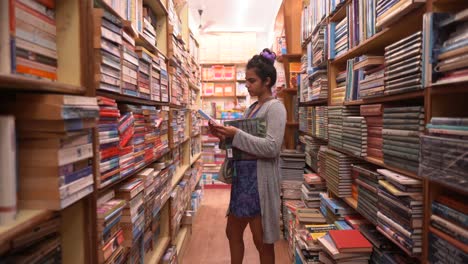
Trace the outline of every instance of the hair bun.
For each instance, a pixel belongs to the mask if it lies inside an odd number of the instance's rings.
[[[263,58],[271,64],[273,65],[275,61],[276,57],[276,54],[268,49],[266,47],[260,54],[262,58]]]

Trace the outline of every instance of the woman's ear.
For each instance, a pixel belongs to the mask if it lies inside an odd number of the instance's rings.
[[[264,83],[265,83],[265,84],[269,89],[271,85],[271,78],[269,77],[267,77]]]

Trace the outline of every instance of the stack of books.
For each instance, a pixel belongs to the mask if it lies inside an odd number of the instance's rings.
[[[336,86],[333,90],[332,88],[331,100],[331,104],[334,105],[339,105],[343,103],[345,98],[346,91],[347,77],[347,71],[345,70],[346,71],[339,72],[336,77]]]
[[[355,215],[356,211],[345,203],[340,199],[330,198],[327,193],[320,193],[320,197],[321,201],[320,210],[327,220],[327,223],[335,223],[336,221],[340,221],[344,220],[348,216]]]
[[[327,152],[328,148],[325,144],[324,146],[320,146],[318,154],[318,171],[317,171],[319,175],[322,179],[327,180],[326,165]]]
[[[100,161],[99,172],[100,170],[99,186],[103,187],[115,181],[120,177],[119,158],[119,144],[120,138],[118,129],[120,113],[117,107],[116,101],[112,99],[104,97],[97,97],[100,110],[100,116],[98,125],[99,131],[99,141]]]
[[[123,231],[120,224],[123,210],[126,204],[126,201],[121,199],[115,199],[115,191],[111,191],[103,196],[97,201],[97,218],[98,244],[100,249],[98,254],[99,256],[99,262],[104,263],[110,260],[116,260],[124,255],[123,241],[124,241]]]
[[[145,148],[146,150],[145,139],[146,132],[145,115],[144,117],[142,106],[123,104],[118,106],[122,112],[127,113],[132,113],[134,119],[133,126],[134,132],[132,140],[134,157],[134,170],[141,168],[146,164],[145,159]]]
[[[308,67],[309,61],[308,63],[308,58],[307,54],[304,54],[301,58],[301,72],[306,72]],[[303,80],[302,75],[301,76],[301,80]]]
[[[123,36],[123,43],[122,58],[123,56],[122,62],[123,66],[122,67],[122,94],[137,97],[139,96],[138,89],[139,62],[138,56],[135,50],[135,40],[124,31]]]
[[[139,178],[142,180],[144,188],[143,190],[144,210],[144,233],[143,238],[144,252],[146,253],[152,249],[153,243],[153,234],[152,230],[153,218],[153,213],[155,198],[155,183],[156,185],[155,178],[156,174],[153,168],[147,168],[137,174],[137,178]]]
[[[158,110],[158,116],[156,124],[156,134],[159,135],[159,139],[156,142],[154,152],[155,152],[155,156],[160,156],[167,152],[169,148],[169,111],[163,108],[164,109]]]
[[[168,167],[171,164],[167,164],[164,162],[158,162],[153,164],[153,168],[155,169],[155,197],[154,206],[152,211],[154,216],[159,212],[164,204],[167,200],[172,187],[172,175],[173,175]]]
[[[379,160],[383,160],[383,154],[382,150],[383,146],[382,130],[383,124],[383,104],[375,104],[371,105],[360,105],[360,115],[364,117],[366,121],[367,129],[367,152],[366,150],[367,157],[375,158]]]
[[[139,59],[138,76],[137,80],[138,86],[139,97],[149,100],[151,99],[151,74],[153,55],[143,47],[137,46],[135,49],[137,55]]]
[[[134,118],[132,112],[128,112],[122,114],[119,120],[119,124],[118,128],[120,137],[119,147],[119,151],[120,161],[119,159],[120,167],[120,177],[123,178],[131,174],[135,170],[134,163],[134,148],[133,144],[134,128]]]
[[[353,155],[365,157],[367,154],[367,127],[365,118],[361,116],[354,116],[352,117],[344,117],[343,124],[343,148],[351,152]]]
[[[327,30],[325,24],[324,26],[320,26],[319,28],[313,36],[312,40],[313,54],[313,65],[316,67],[320,67],[323,63],[327,61],[327,49],[326,30]]]
[[[358,62],[354,63],[354,70],[358,72],[359,76],[363,76],[358,80],[358,98],[367,98],[379,96],[383,95],[384,87],[385,57],[381,56],[364,55],[358,58]]]
[[[345,117],[354,116],[359,116],[359,106],[328,106],[328,122],[329,142],[331,146],[341,149],[343,148],[343,121]]]
[[[315,131],[315,135],[319,138],[326,140],[328,140],[328,106],[319,106],[315,107],[315,126],[316,124]]]
[[[379,198],[378,205],[378,230],[395,243],[410,256],[419,255],[422,251],[423,204],[422,182],[385,169],[379,169],[376,171],[384,176],[386,180],[379,180],[379,189],[378,194]]]
[[[156,17],[156,16],[151,9],[151,8],[146,5],[143,5],[143,20],[138,24],[141,24],[143,29],[142,32],[143,32],[142,36],[150,43],[153,45],[156,45],[156,33],[155,26],[157,22]]]
[[[325,69],[314,68],[314,72],[308,76],[309,81],[308,92],[308,96],[307,100],[308,102],[318,100],[323,100],[328,98],[328,81],[327,70]]]
[[[2,263],[62,263],[62,252],[60,232],[61,230],[61,218],[55,215],[54,217],[35,225],[25,229],[20,233],[15,235],[10,241],[6,241],[0,257],[2,259]]]
[[[166,59],[163,55],[159,55],[160,63],[160,78],[161,98],[161,102],[169,102],[169,87],[168,89],[169,83],[169,78],[167,68]]]
[[[350,262],[355,263],[368,263],[373,249],[372,244],[357,230],[330,230],[327,235],[318,238],[319,243],[323,247],[324,251],[320,252],[319,259],[322,263],[346,263]]]
[[[182,81],[182,74],[179,67],[169,67],[171,79],[169,83],[170,87],[170,95],[171,97],[170,102],[173,104],[177,105],[181,105],[183,101],[182,98],[183,98]]]
[[[334,150],[328,149],[327,152],[326,163],[327,185],[328,190],[335,194],[336,196],[341,197],[350,197],[352,193],[352,189],[351,164],[359,164],[364,162],[357,159],[343,154]]]
[[[420,106],[410,106],[406,107],[389,107],[384,109],[383,118],[383,128],[382,132],[383,136],[383,147],[384,163],[413,172],[418,172],[419,164],[419,157],[420,135],[424,129],[424,107]]]
[[[98,25],[94,41],[95,55],[100,64],[97,68],[96,79],[98,89],[120,93],[121,91],[121,74],[122,70],[121,57],[122,33],[122,23],[120,19],[103,9],[94,9],[94,19],[97,25]]]
[[[137,260],[140,258],[141,254],[135,249],[139,247],[141,243],[145,225],[145,216],[144,195],[143,191],[144,187],[143,181],[139,178],[133,178],[125,183],[116,190],[116,197],[125,200],[126,204],[123,210],[122,215],[121,223],[124,239],[123,243],[124,247],[129,248],[130,259]]]
[[[330,13],[331,15],[342,7],[347,1],[345,0],[337,0],[335,1],[331,1],[329,2],[330,6]]]
[[[146,165],[154,161],[155,157],[155,146],[156,142],[159,138],[156,132],[156,127],[158,120],[157,112],[156,107],[152,106],[142,106],[142,108],[145,124],[145,150],[144,160]]]
[[[467,205],[461,202],[467,197],[452,195],[441,195],[432,200],[429,232],[429,261],[433,263],[444,261],[458,263],[462,263],[466,260],[468,249],[468,234],[468,209]],[[450,252],[450,254],[446,256],[445,252]]]
[[[301,180],[282,180],[281,183],[281,187],[282,195],[283,199],[293,200],[297,200],[301,199],[302,195],[302,185],[303,181]]]
[[[14,101],[2,102],[0,108],[1,113],[14,115],[18,141],[19,178],[21,182],[18,192],[18,204],[20,208],[31,209],[42,209],[59,210],[67,207],[84,197],[93,191],[94,180],[90,158],[93,158],[93,149],[91,128],[96,125],[96,119],[99,115],[99,108],[95,97],[89,97],[53,94],[17,94]]]
[[[43,80],[57,80],[57,34],[55,14],[55,1],[47,1],[39,2],[23,1],[21,2],[9,3],[12,7],[10,11],[10,23],[11,41],[6,40],[6,43],[12,43],[12,56],[10,65],[12,65],[12,72],[33,78]],[[8,16],[4,22],[8,23]]]
[[[151,79],[150,84],[151,82],[151,100],[159,102],[161,101],[161,71],[160,60],[159,56],[153,56],[151,66],[152,64],[151,75]]]
[[[418,32],[414,34],[386,47],[385,48],[385,85],[384,94],[387,95],[416,91],[424,88],[422,84],[422,32]]]
[[[464,169],[466,162],[458,159],[467,152],[468,118],[432,117],[430,124],[427,124],[427,129],[430,135],[425,135],[421,137],[421,161],[419,170],[419,174],[432,180],[448,184],[454,188],[464,192],[468,186],[466,180],[468,176],[466,169]]]
[[[284,236],[288,241],[288,249],[290,254],[293,255],[294,251],[296,247],[295,236],[296,238],[298,228],[296,227],[299,225],[297,219],[296,221],[296,216],[297,210],[301,208],[305,208],[305,206],[301,200],[283,200],[283,208],[282,212],[283,220],[283,226]]]
[[[178,145],[182,142],[184,141],[185,137],[184,124],[185,126],[185,115],[186,111],[184,110],[171,109],[171,113],[172,119],[170,125],[170,133],[170,146],[173,147]]]
[[[305,225],[310,224],[322,224],[326,223],[326,220],[321,212],[318,208],[298,208],[296,212],[296,218],[299,224]]]
[[[307,136],[306,136],[300,138],[303,138],[303,142],[305,145],[305,152],[306,164],[310,167],[315,171],[318,171],[318,156],[319,150],[321,146],[325,146],[328,144],[325,141],[308,136]]]
[[[332,39],[330,47],[330,59],[334,59],[334,58],[338,57],[348,51],[349,47],[348,46],[348,17],[344,17],[341,21],[337,23],[333,22],[330,24],[331,28],[330,30],[331,32],[331,36],[334,36],[334,39]]]
[[[391,8],[399,2],[401,0],[377,0],[376,17],[377,21],[378,21],[384,18],[383,14],[385,13]]]
[[[313,131],[308,129],[312,120],[310,119],[308,119],[308,117],[310,110],[313,107],[300,107],[298,111],[299,115],[299,131],[301,131],[306,133],[310,133]]]
[[[303,181],[303,172],[305,165],[305,153],[293,150],[283,150],[280,155],[280,164],[281,174],[282,180],[290,180]]]
[[[301,198],[305,205],[309,208],[320,208],[320,198],[319,194],[322,192],[326,192],[326,182],[318,175],[314,173],[308,173],[304,175],[304,182],[301,188],[302,192],[302,196]]]
[[[357,186],[357,206],[356,210],[367,219],[375,225],[377,225],[378,200],[379,180],[383,179],[383,177],[381,174],[377,173],[374,167],[362,165],[353,165],[352,168],[354,174],[357,174],[357,178],[355,179]]]

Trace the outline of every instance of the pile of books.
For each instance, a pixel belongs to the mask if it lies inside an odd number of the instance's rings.
[[[148,51],[144,48],[140,46],[135,47],[135,51],[138,56],[139,61],[138,74],[137,82],[138,86],[139,97],[149,100],[151,99],[151,75],[153,55]]]
[[[144,188],[143,190],[144,218],[144,231],[143,238],[144,252],[146,253],[152,249],[153,243],[153,234],[152,229],[153,217],[153,213],[155,198],[155,178],[158,172],[155,172],[153,168],[146,168],[137,174],[137,178],[139,178],[142,180]]]
[[[304,181],[301,188],[302,192],[301,198],[305,205],[309,208],[320,208],[320,198],[319,194],[322,192],[326,192],[326,182],[320,176],[315,173],[308,173],[304,175]]]
[[[170,129],[171,131],[169,141],[170,139],[170,146],[173,147],[178,145],[183,142],[185,138],[185,134],[184,127],[186,123],[185,119],[186,111],[187,110],[183,110],[171,109],[171,115],[172,119],[170,125]]]
[[[433,263],[440,261],[444,261],[458,263],[463,263],[466,259],[468,239],[467,240],[468,225],[467,221],[468,217],[468,208],[466,204],[462,202],[466,197],[454,195],[440,195],[431,203],[431,211],[429,231],[429,261]],[[449,255],[445,254],[450,251]]]
[[[171,233],[174,240],[177,235],[180,228],[182,217],[185,211],[185,204],[187,204],[187,197],[186,193],[189,189],[185,180],[181,180],[177,186],[175,187],[170,196],[171,203],[171,216],[170,214],[171,222]]]
[[[347,150],[356,156],[360,156],[365,157],[367,154],[367,127],[365,118],[361,116],[354,116],[350,117],[344,117],[343,122],[343,148]]]
[[[59,216],[53,216],[53,217],[33,226],[25,229],[20,233],[16,235],[9,241],[1,241],[5,242],[0,257],[3,263],[63,263],[62,259],[61,232],[61,220]]]
[[[160,60],[159,56],[153,56],[151,66],[151,82],[150,80],[151,86],[151,100],[159,102],[161,101],[161,71]]]
[[[422,250],[423,205],[422,182],[385,169],[378,169],[377,172],[384,176],[386,180],[379,180],[378,203],[378,225],[377,229],[385,235],[409,255],[412,256],[421,254]]]
[[[385,85],[384,94],[386,95],[416,91],[424,88],[422,84],[422,32],[418,32],[414,34],[386,47],[385,48]]]
[[[154,206],[152,211],[154,217],[159,212],[169,197],[172,186],[172,178],[173,174],[169,168],[171,164],[164,162],[157,162],[152,165],[155,170],[155,195]]]
[[[371,105],[360,105],[360,115],[364,117],[366,121],[367,129],[367,152],[366,150],[367,157],[375,158],[379,160],[383,160],[383,154],[382,150],[383,146],[382,130],[383,124],[383,104],[375,104]]]
[[[134,161],[134,149],[133,145],[134,127],[134,118],[131,112],[122,113],[121,118],[119,120],[119,124],[118,129],[120,137],[119,147],[119,151],[120,161],[119,159],[120,167],[120,177],[123,178],[131,174],[135,170]]]
[[[337,23],[333,22],[331,24],[331,28],[330,30],[332,31],[331,36],[334,36],[334,39],[332,39],[330,47],[330,59],[334,59],[334,58],[338,57],[348,51],[349,47],[348,46],[348,17],[344,17],[341,21]]]
[[[312,137],[305,135],[307,136],[300,137],[302,143],[305,144],[305,161],[307,165],[315,171],[318,171],[318,156],[319,150],[321,146],[325,146],[328,144],[325,141]]]
[[[160,62],[160,80],[161,98],[161,102],[169,102],[169,78],[167,68],[166,59],[163,55],[159,54]]]
[[[156,107],[152,106],[142,106],[142,113],[144,117],[145,125],[145,150],[144,160],[146,165],[154,161],[155,157],[155,144],[157,139],[159,138],[156,133],[156,126],[158,119]]]
[[[330,198],[327,193],[320,193],[321,204],[320,205],[320,210],[327,220],[327,223],[335,223],[336,221],[340,221],[345,220],[345,218],[349,216],[356,215],[356,211],[345,203],[340,199]]]
[[[153,12],[149,6],[145,5],[143,5],[143,19],[144,20],[139,23],[138,24],[142,26],[142,31],[140,27],[140,32],[143,32],[142,36],[150,43],[153,45],[156,45],[156,31],[155,29],[157,21],[156,15]]]
[[[335,224],[308,224],[299,228],[296,232],[296,261],[299,257],[300,263],[319,263],[319,253],[323,250],[318,242],[318,238],[325,236],[330,230],[336,230],[337,228]]]
[[[346,155],[336,151],[329,149],[326,151],[327,155],[326,159],[327,189],[339,197],[350,197],[352,192],[352,188],[351,187],[352,183],[351,170],[351,164],[359,164],[364,162],[354,158]]]
[[[100,116],[98,124],[99,136],[99,142],[100,160],[99,169],[100,173],[99,182],[99,187],[103,187],[115,181],[120,177],[119,156],[119,144],[120,140],[118,128],[120,113],[117,107],[116,101],[112,99],[99,96],[101,97],[97,97],[100,110]]]
[[[121,226],[122,213],[127,201],[120,199],[115,199],[115,191],[111,191],[98,199],[97,204],[97,218],[98,244],[100,249],[98,252],[99,262],[104,263],[110,260],[113,261],[123,257],[124,253],[123,243],[124,239],[123,231]]]
[[[318,241],[325,251],[320,251],[319,258],[320,262],[325,263],[346,263],[350,262],[355,263],[368,263],[373,249],[372,244],[357,230],[330,230],[327,234],[319,238]]]
[[[430,135],[425,135],[421,137],[421,161],[419,169],[419,174],[432,180],[445,183],[463,192],[468,186],[466,181],[468,174],[465,168],[466,161],[458,159],[467,153],[467,141],[466,137],[468,134],[467,128],[468,124],[468,118],[432,117],[430,124],[427,124],[427,129]]]
[[[124,239],[123,243],[124,247],[129,248],[129,258],[135,261],[140,259],[141,257],[139,250],[141,251],[141,247],[137,250],[141,243],[145,225],[145,217],[144,194],[143,192],[144,188],[144,182],[139,178],[133,178],[125,183],[116,190],[116,197],[125,200],[126,204],[122,212],[121,224],[123,232]]]
[[[143,114],[143,106],[123,104],[119,106],[122,112],[127,113],[132,113],[134,120],[133,126],[134,132],[132,140],[134,157],[134,170],[137,170],[141,168],[146,164],[145,157],[145,148],[146,150],[145,140],[146,130],[145,117]]]
[[[120,48],[123,42],[122,39],[122,23],[120,19],[103,9],[94,9],[93,13],[96,24],[98,25],[97,34],[94,41],[95,55],[97,60],[100,64],[98,68],[97,66],[96,81],[100,83],[97,85],[98,89],[119,93],[121,92],[121,75],[122,69]]]
[[[328,148],[325,144],[324,146],[320,146],[318,154],[318,170],[317,172],[322,179],[327,180],[326,168],[326,164],[327,152]]]
[[[297,210],[301,208],[305,208],[305,206],[301,200],[283,200],[282,208],[282,212],[283,228],[284,236],[288,241],[288,247],[290,255],[293,256],[295,248],[295,240],[297,229],[298,222],[296,220],[296,214]]]
[[[378,200],[379,180],[383,179],[383,177],[381,174],[377,173],[374,167],[363,165],[353,165],[352,170],[356,177],[355,181],[357,185],[357,191],[356,189],[357,197],[354,198],[357,200],[357,206],[356,210],[373,224],[377,225]],[[354,195],[354,189],[353,192]]]
[[[379,56],[364,55],[358,58],[358,62],[354,63],[354,70],[359,71],[359,75],[363,77],[358,80],[358,98],[367,98],[379,96],[383,95],[384,91],[384,87],[385,57]]]
[[[328,98],[328,81],[327,70],[325,69],[314,68],[314,72],[312,73],[307,77],[309,82],[308,91],[308,95],[307,100],[308,102],[318,100],[323,100]]]
[[[302,185],[303,181],[301,180],[282,180],[281,183],[281,187],[282,195],[283,199],[293,200],[297,200],[301,199],[302,193]]]
[[[138,89],[139,62],[138,56],[135,50],[135,40],[124,31],[123,33],[123,37],[122,64],[122,94],[137,97],[139,96]]]
[[[388,107],[384,109],[383,118],[383,128],[382,132],[383,136],[383,147],[384,163],[413,172],[418,172],[419,164],[419,157],[420,135],[424,129],[424,107],[420,106],[410,106],[406,107]]]
[[[2,102],[0,108],[1,113],[14,115],[18,141],[17,149],[18,153],[19,175],[20,182],[18,193],[18,204],[20,208],[60,210],[69,206],[93,191],[94,182],[91,159],[93,154],[92,134],[91,130],[96,124],[96,119],[99,115],[99,108],[95,97],[89,97],[53,94],[17,94],[15,100]]]
[[[325,224],[326,220],[321,212],[318,208],[298,208],[296,212],[296,218],[298,223],[302,225],[313,224]]]
[[[309,130],[309,126],[312,120],[310,120],[307,118],[309,113],[309,109],[310,111],[311,107],[300,107],[298,111],[299,117],[299,131],[301,131],[307,133],[311,133],[312,131],[313,130]]]
[[[316,124],[315,131],[315,135],[319,138],[323,139],[328,140],[328,106],[319,106],[315,107],[315,126]]]
[[[282,181],[286,180],[290,180],[303,181],[303,172],[305,165],[305,153],[293,150],[283,150],[280,155],[280,163],[281,177]]]
[[[341,149],[343,148],[343,121],[345,117],[354,116],[359,116],[359,106],[328,106],[328,122],[329,142],[330,146],[332,146]]]
[[[339,72],[336,77],[336,86],[331,92],[331,105],[336,105],[343,104],[346,92],[347,70],[340,72]]]
[[[319,27],[319,28],[313,36],[312,40],[313,54],[313,64],[316,68],[317,67],[321,66],[323,63],[327,61],[327,50],[326,29],[327,31],[326,25],[324,25]]]

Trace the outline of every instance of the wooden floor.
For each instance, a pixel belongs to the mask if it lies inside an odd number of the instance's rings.
[[[225,234],[226,220],[225,213],[226,213],[229,201],[230,190],[212,189],[205,189],[201,207],[198,212],[193,225],[192,234],[190,241],[181,259],[181,264],[230,264],[230,259],[228,241]],[[260,264],[257,250],[254,245],[250,230],[247,226],[244,235],[245,247],[244,264]],[[288,264],[292,263],[288,255],[287,243],[284,239],[275,244],[276,264]]]

